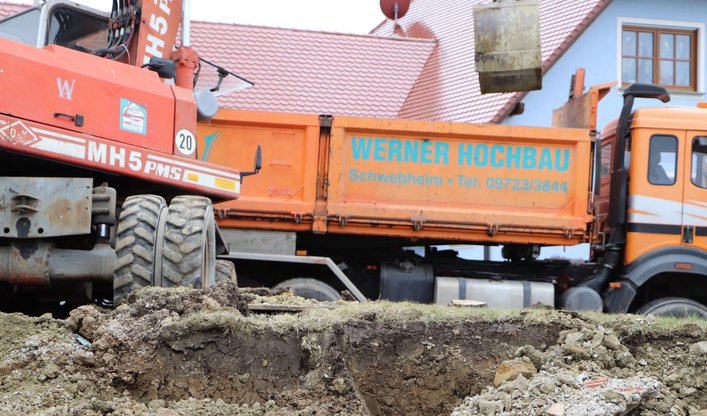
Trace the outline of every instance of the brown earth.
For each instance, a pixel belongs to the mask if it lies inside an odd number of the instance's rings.
[[[88,305],[74,310],[65,322],[46,316],[33,318],[17,314],[0,314],[0,415],[391,415],[448,415],[469,396],[475,396],[493,385],[499,363],[533,350],[546,354],[564,347],[568,332],[608,327],[637,361],[645,362],[645,373],[660,379],[665,387],[661,391],[674,408],[686,415],[707,407],[707,385],[703,365],[686,355],[688,349],[707,338],[707,324],[696,321],[665,321],[642,317],[580,316],[545,310],[499,311],[379,302],[366,304],[338,303],[296,314],[249,314],[246,303],[267,303],[268,292],[242,292],[228,281],[207,290],[149,288],[131,296],[129,302],[111,311]],[[272,296],[272,303],[297,303],[297,299],[281,293]],[[620,365],[597,356],[602,366]]]

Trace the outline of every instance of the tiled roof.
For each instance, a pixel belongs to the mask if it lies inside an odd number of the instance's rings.
[[[396,117],[435,45],[435,41],[427,40],[382,37],[370,35],[353,35],[227,24],[196,22],[192,24],[192,46],[204,57],[254,82],[255,87],[225,96],[226,106],[242,109],[378,117]]]
[[[0,19],[4,19],[6,17],[19,12],[28,8],[31,4],[24,5],[20,4],[0,3]]]
[[[397,21],[399,26],[394,30],[393,21],[386,21],[373,30],[373,34],[412,37],[436,38],[438,44],[400,113],[400,118],[471,122],[500,122],[525,94],[481,94],[478,85],[478,76],[474,68],[474,37],[472,15],[473,4],[487,3],[487,0],[413,0],[407,15]],[[547,71],[561,55],[607,5],[611,0],[540,0],[540,18],[543,70]]]

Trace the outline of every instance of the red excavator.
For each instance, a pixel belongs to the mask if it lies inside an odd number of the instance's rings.
[[[28,311],[42,303],[70,306],[88,301],[119,302],[133,289],[147,285],[203,287],[215,282],[216,253],[225,250],[218,237],[211,200],[237,199],[242,177],[260,170],[258,154],[253,172],[242,172],[196,160],[196,122],[210,118],[219,110],[216,95],[223,92],[229,77],[241,82],[227,70],[214,66],[214,74],[206,74],[206,66],[189,46],[189,1],[163,0],[114,0],[110,15],[69,1],[48,0],[0,22],[0,145],[0,298],[4,309]],[[195,89],[195,78],[214,84],[204,89]],[[174,47],[181,19],[181,46]]]

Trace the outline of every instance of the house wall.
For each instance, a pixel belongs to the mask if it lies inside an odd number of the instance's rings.
[[[703,0],[614,0],[570,48],[543,77],[543,90],[530,92],[523,100],[525,108],[524,114],[509,117],[502,123],[512,125],[551,126],[552,110],[561,106],[568,97],[570,78],[578,66],[586,69],[585,86],[590,86],[620,79],[620,21],[624,19],[644,25],[670,26],[674,24],[687,23],[698,27],[698,93],[671,93],[672,99],[670,105],[694,107],[698,101],[705,101],[705,80],[707,73],[704,56],[707,49],[705,41],[705,27],[707,23],[707,3]],[[601,130],[608,121],[618,117],[622,104],[621,88],[615,88],[602,100],[599,108],[598,125]],[[662,105],[656,100],[636,99],[635,108]]]

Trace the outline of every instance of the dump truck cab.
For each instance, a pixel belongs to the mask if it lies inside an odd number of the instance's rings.
[[[620,140],[622,120],[615,120],[604,129],[601,142],[597,215],[600,232],[595,234],[595,246],[606,245],[617,232],[617,227],[623,227],[626,236],[622,266],[618,268],[605,300],[605,307],[609,312],[683,310],[703,307],[707,302],[706,278],[707,272],[707,105],[700,104],[697,108],[680,108],[676,107],[644,108],[634,111],[628,122],[625,140]],[[622,193],[612,188],[623,186],[616,176],[622,158],[627,174],[625,199],[611,196]],[[624,206],[624,218],[616,218]]]

